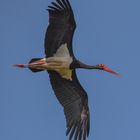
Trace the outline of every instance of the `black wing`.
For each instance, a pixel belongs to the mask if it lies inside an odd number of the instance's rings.
[[[63,106],[67,124],[67,130],[66,135],[70,134],[69,135],[69,140],[72,140],[70,139],[74,138],[74,140],[86,140],[86,136],[90,135],[89,134],[90,125],[89,120],[89,115],[88,102],[88,98],[86,93],[80,84],[78,80],[76,75],[75,70],[73,70],[72,75],[72,81],[64,79],[56,72],[52,71],[49,71],[50,79],[52,86],[53,89],[57,98],[62,106]]]
[[[67,46],[71,56],[73,56],[72,45],[72,40],[75,28],[76,28],[76,24],[74,18],[73,12],[69,2],[69,0],[56,0],[55,4],[53,1],[52,4],[54,6],[47,6],[49,7],[48,12],[49,10],[49,24],[45,37],[45,51],[46,57],[50,57],[53,56],[53,55],[62,44],[67,43]]]

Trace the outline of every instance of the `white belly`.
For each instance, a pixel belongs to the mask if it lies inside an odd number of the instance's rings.
[[[68,80],[72,80],[72,70],[70,68],[70,64],[71,64],[73,60],[69,53],[69,51],[67,47],[67,44],[62,44],[53,56],[54,57],[50,57],[46,59],[47,64],[46,62],[45,67],[48,70],[54,70],[59,73],[62,77],[63,78],[64,78]]]

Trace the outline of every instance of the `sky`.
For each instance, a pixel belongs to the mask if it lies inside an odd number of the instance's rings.
[[[85,0],[71,0],[71,4],[75,15],[77,26],[73,41],[73,47],[75,55],[79,60],[89,64],[97,64],[103,63],[122,75],[121,78],[108,73],[95,70],[77,70],[78,77],[82,85],[88,93],[91,123],[90,137],[86,140],[140,140],[140,73],[140,20],[140,0]],[[48,12],[45,10],[52,0],[0,0],[0,140],[69,140],[65,135],[66,129],[66,123],[62,107],[58,102],[54,94],[50,84],[47,72],[33,73],[27,69],[20,69],[13,67],[13,64],[20,63],[27,63],[32,57],[44,57],[44,36],[48,23]]]

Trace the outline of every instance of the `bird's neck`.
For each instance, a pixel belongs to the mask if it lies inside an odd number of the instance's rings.
[[[71,65],[71,67],[70,65],[71,69],[81,68],[86,69],[99,69],[100,71],[100,68],[96,65],[91,65],[85,64],[81,62],[78,60],[74,60]]]
[[[80,63],[80,68],[87,69],[100,69],[98,66],[94,65],[90,65],[82,63]]]

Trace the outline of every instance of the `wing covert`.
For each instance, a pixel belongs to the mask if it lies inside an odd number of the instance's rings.
[[[75,70],[73,70],[73,77],[72,75],[73,80],[72,81],[62,78],[57,72],[53,71],[49,71],[50,80],[54,91],[57,98],[62,106],[63,106],[66,119],[67,126],[67,130],[66,135],[69,135],[69,140],[72,140],[70,139],[74,138],[74,140],[86,140],[86,136],[90,135],[89,134],[89,126],[90,128],[89,121],[89,116],[88,99],[87,94],[81,86],[76,76]]]
[[[53,55],[61,45],[67,43],[69,51],[71,56],[73,55],[72,46],[72,40],[75,28],[76,28],[76,25],[72,9],[70,5],[69,0],[56,0],[56,2],[52,2],[52,6],[48,6],[49,18],[49,25],[46,32],[45,39],[45,51],[46,57],[50,57],[53,56]]]

